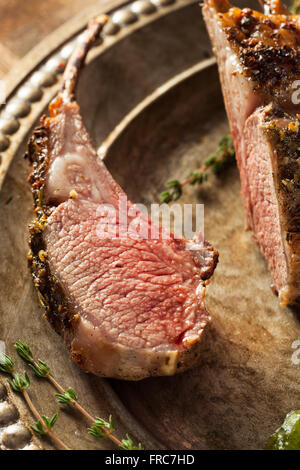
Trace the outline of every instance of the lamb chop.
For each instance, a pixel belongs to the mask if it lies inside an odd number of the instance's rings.
[[[203,10],[204,17],[217,59],[225,104],[235,145],[237,161],[240,170],[242,194],[246,217],[246,228],[253,230],[253,237],[267,261],[273,281],[273,286],[278,295],[282,305],[299,303],[300,299],[300,120],[300,105],[296,95],[297,83],[300,90],[300,15],[289,15],[287,9],[277,0],[268,0],[265,4],[265,14],[247,8],[241,9],[231,6],[227,0],[206,0]]]
[[[47,318],[54,329],[62,335],[70,351],[71,358],[84,370],[102,376],[131,380],[138,380],[149,376],[170,375],[188,368],[198,362],[202,335],[211,318],[204,305],[205,284],[215,268],[219,254],[199,236],[193,241],[176,238],[172,233],[165,237],[165,229],[151,222],[126,196],[97,155],[80,115],[80,109],[75,100],[75,92],[79,71],[83,64],[88,50],[96,40],[107,19],[104,15],[90,22],[82,42],[74,52],[65,71],[61,91],[49,107],[50,116],[42,117],[40,126],[34,130],[28,146],[28,156],[34,168],[29,179],[32,188],[36,218],[30,226],[30,243],[29,264],[40,301],[45,308]],[[124,212],[128,217],[128,230],[123,220]],[[117,211],[125,199],[123,211]]]

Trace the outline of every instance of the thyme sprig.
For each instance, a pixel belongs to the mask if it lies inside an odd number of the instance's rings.
[[[13,392],[22,394],[30,410],[37,421],[30,427],[33,431],[41,435],[45,435],[48,434],[62,449],[69,450],[62,440],[51,430],[59,416],[56,413],[51,419],[44,415],[41,416],[31,399],[28,393],[28,390],[30,386],[30,380],[26,370],[23,376],[14,370],[15,366],[13,360],[6,354],[2,353],[0,356],[0,371],[10,375],[12,377],[7,380]]]
[[[234,161],[235,153],[233,142],[231,135],[227,135],[222,138],[215,153],[207,158],[202,166],[198,169],[191,172],[183,181],[173,180],[167,182],[168,189],[162,192],[160,195],[162,202],[167,203],[178,200],[181,196],[183,191],[183,187],[188,184],[193,185],[199,184],[200,185],[208,180],[209,171],[217,175],[221,173],[228,164]]]
[[[125,450],[143,450],[143,449],[140,443],[139,443],[138,447],[136,447],[131,439],[127,433],[126,436],[127,439],[122,439],[122,448]]]
[[[43,423],[39,420],[34,423],[35,424],[30,426],[33,431],[40,435],[44,435],[48,433],[45,429],[45,425],[48,431],[52,429],[58,418],[58,413],[55,413],[52,417],[52,418],[47,417],[46,415],[42,415]]]
[[[88,429],[88,433],[93,436],[97,438],[102,438],[106,437],[105,434],[105,430],[108,430],[109,433],[112,433],[114,431],[115,427],[114,421],[112,415],[109,416],[109,421],[107,421],[101,418],[96,417],[95,421],[92,426]]]
[[[15,372],[12,372],[11,375],[12,375],[12,379],[7,380],[12,390],[19,393],[23,393],[23,391],[30,387],[30,381],[28,376],[26,372],[24,372],[24,377],[22,377],[19,373]]]
[[[47,378],[50,372],[50,369],[46,363],[40,360],[36,361],[34,360],[33,355],[29,347],[24,341],[20,339],[19,341],[15,343],[15,348],[20,357],[27,362],[29,366],[38,377],[43,378]]]
[[[82,407],[78,401],[78,397],[75,391],[71,388],[64,389],[55,379],[51,373],[50,368],[45,362],[40,359],[36,360],[28,344],[21,339],[15,343],[15,348],[20,356],[31,368],[38,377],[46,379],[54,386],[59,393],[55,394],[58,403],[68,406],[73,406],[93,424],[88,430],[89,434],[96,438],[107,438],[114,442],[119,447],[125,450],[143,450],[142,445],[139,443],[137,448],[134,444],[130,437],[126,434],[126,438],[121,441],[113,434],[115,427],[112,416],[110,416],[108,421],[98,417],[94,418]]]
[[[11,358],[7,355],[3,353],[0,356],[0,371],[1,371],[8,374],[12,374],[14,369],[14,363]]]
[[[74,405],[74,401],[75,402],[79,401],[76,393],[72,388],[68,388],[64,393],[61,393],[55,394],[56,400],[57,398],[58,403],[63,404],[67,404]]]

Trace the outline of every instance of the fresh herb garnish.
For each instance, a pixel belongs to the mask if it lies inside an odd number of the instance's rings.
[[[47,431],[45,431],[44,423],[45,424],[48,431],[52,429],[57,420],[58,416],[58,413],[55,413],[52,417],[52,418],[47,417],[46,415],[42,415],[42,417],[44,424],[40,421],[40,420],[30,426],[32,430],[38,434],[43,435],[47,434]]]
[[[1,371],[8,374],[12,374],[14,369],[14,363],[11,358],[7,355],[3,353],[1,354],[0,355],[0,371]]]
[[[119,440],[113,433],[115,428],[112,416],[110,416],[108,421],[101,418],[94,418],[82,407],[78,401],[78,397],[75,391],[71,388],[64,389],[55,379],[51,373],[50,366],[40,359],[36,360],[28,344],[21,339],[15,343],[15,348],[20,357],[26,362],[36,375],[37,377],[47,379],[56,389],[60,393],[54,394],[59,404],[66,406],[73,406],[91,422],[92,426],[88,429],[88,433],[96,438],[107,438],[111,440],[119,447],[126,450],[142,450],[142,445],[139,443],[137,448],[127,434],[127,439]],[[42,420],[39,418],[39,422],[35,423],[35,428],[39,430],[43,424]],[[6,367],[11,367],[8,363]]]
[[[109,421],[105,421],[104,419],[100,418],[96,418],[94,424],[88,429],[88,433],[93,436],[97,438],[104,438],[108,436],[104,433],[106,429],[110,434],[114,431],[115,427],[112,415],[109,416]]]
[[[136,447],[131,439],[127,433],[126,436],[127,439],[123,439],[122,442],[122,448],[125,450],[143,450],[140,443],[138,446],[139,447]]]
[[[192,185],[201,184],[207,181],[209,172],[219,175],[228,164],[233,162],[235,158],[235,152],[233,142],[231,135],[227,135],[220,140],[216,152],[205,160],[204,164],[198,169],[190,173],[183,181],[173,180],[167,182],[168,189],[162,192],[160,195],[162,202],[167,203],[178,200],[181,196],[183,191],[183,187],[188,184]]]
[[[61,393],[55,394],[56,400],[57,398],[58,403],[66,405],[75,405],[75,402],[79,401],[75,391],[71,388],[69,388],[63,393]]]
[[[22,394],[30,410],[37,421],[31,427],[32,430],[40,435],[49,435],[59,446],[61,448],[65,450],[69,450],[62,440],[52,431],[52,429],[58,417],[57,412],[51,419],[44,415],[41,416],[31,399],[28,393],[28,389],[30,388],[30,380],[27,372],[24,372],[24,377],[14,370],[14,361],[6,354],[0,354],[0,371],[10,375],[12,377],[7,380],[12,390],[16,393]]]
[[[24,391],[30,387],[30,381],[28,376],[26,372],[24,372],[24,377],[22,377],[19,373],[15,372],[11,372],[12,378],[7,380],[12,390],[19,393],[23,393]]]

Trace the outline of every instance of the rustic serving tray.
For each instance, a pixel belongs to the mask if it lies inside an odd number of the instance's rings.
[[[199,166],[205,157],[215,150],[218,141],[228,129],[216,68],[198,4],[190,0],[142,0],[133,3],[111,2],[84,12],[37,48],[19,67],[19,76],[9,76],[9,97],[0,117],[0,152],[0,177],[3,183],[0,199],[0,340],[5,341],[7,352],[15,356],[12,344],[20,337],[29,342],[39,357],[47,360],[58,380],[65,386],[72,386],[77,392],[83,405],[94,415],[106,417],[112,412],[117,425],[117,436],[122,437],[126,432],[149,449],[248,449],[263,448],[268,437],[279,425],[287,412],[300,406],[299,388],[300,368],[292,361],[293,341],[300,339],[299,317],[296,311],[280,307],[270,288],[271,280],[263,259],[244,227],[238,172],[234,165],[217,179],[213,177],[199,189],[188,187],[179,203],[205,203],[205,236],[220,252],[220,261],[206,298],[213,318],[201,364],[196,368],[179,376],[150,379],[135,383],[101,379],[85,373],[72,364],[60,337],[55,334],[45,320],[27,269],[27,224],[32,219],[31,194],[26,181],[29,169],[23,158],[27,137],[57,90],[61,72],[79,33],[91,16],[106,11],[112,16],[102,43],[91,52],[80,81],[79,100],[86,125],[109,169],[133,201],[148,204],[157,202],[167,180],[182,177]],[[33,420],[21,398],[9,392],[1,375],[0,380],[0,448],[53,448],[51,441],[34,439],[27,427]],[[95,449],[112,448],[110,442],[96,440],[86,433],[87,423],[76,411],[61,411],[56,427],[57,432],[72,449]],[[57,410],[53,390],[48,383],[33,378],[30,393],[40,410],[49,415]],[[24,363],[16,359],[17,366],[23,371]],[[251,7],[251,1],[237,4]]]

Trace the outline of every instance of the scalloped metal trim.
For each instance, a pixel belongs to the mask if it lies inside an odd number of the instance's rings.
[[[19,87],[13,97],[9,100],[0,114],[0,190],[16,149],[12,149],[12,144],[17,140],[17,136],[21,135],[26,123],[23,124],[22,119],[29,116],[33,112],[34,106],[40,102],[45,94],[47,89],[57,85],[59,75],[63,72],[68,59],[71,54],[75,44],[81,39],[81,32],[79,32],[76,37],[65,44],[55,53],[41,66],[31,74],[26,82]],[[149,17],[149,22],[172,11],[176,8],[181,6],[183,7],[194,2],[194,0],[138,0],[127,5],[115,10],[107,13],[110,18],[110,20],[104,28],[102,46],[104,51],[106,46],[112,46],[129,27],[136,29],[140,25],[145,24],[145,17]]]
[[[36,444],[31,431],[21,422],[19,412],[16,406],[11,401],[9,398],[6,386],[0,381],[0,450],[41,450],[41,448]]]

